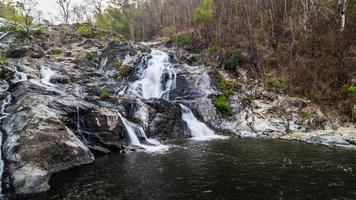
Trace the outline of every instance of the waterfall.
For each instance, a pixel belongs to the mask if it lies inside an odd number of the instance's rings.
[[[48,67],[42,66],[40,70],[40,73],[42,77],[41,82],[46,85],[51,86],[55,86],[51,83],[50,82],[51,78],[54,74],[54,72]]]
[[[130,145],[141,147],[146,151],[149,152],[153,152],[167,150],[169,146],[163,145],[158,141],[154,139],[148,139],[142,127],[136,124],[129,121],[125,118],[119,113],[120,114],[118,114],[123,124],[127,134],[129,141]],[[140,136],[144,140],[146,144],[142,144],[138,136]]]
[[[79,134],[85,144],[88,144],[88,142],[82,133],[81,127],[80,124],[80,111],[79,106],[76,107],[77,113],[75,114],[77,114],[76,118],[77,117],[76,125],[77,131],[76,129],[77,134]]]
[[[180,104],[183,113],[182,118],[186,123],[191,133],[192,139],[197,140],[201,140],[220,139],[224,139],[228,137],[217,135],[215,134],[213,130],[212,130],[204,123],[198,120],[194,115],[190,109],[182,104]]]
[[[4,118],[9,114],[5,112],[5,110],[6,106],[10,104],[12,99],[11,95],[7,95],[7,97],[2,101],[1,108],[1,113],[2,117],[1,115],[0,120]]]
[[[168,54],[159,50],[153,49],[150,54],[149,57],[150,58],[147,63],[141,62],[140,66],[141,74],[140,79],[133,83],[130,87],[128,91],[130,93],[142,97],[146,99],[153,98],[158,98],[169,99],[169,92],[176,87],[176,74],[174,69],[172,63],[170,63],[170,59]],[[145,57],[144,59],[145,61],[148,57]]]

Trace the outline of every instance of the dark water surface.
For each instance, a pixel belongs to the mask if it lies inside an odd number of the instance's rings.
[[[294,141],[245,139],[229,139],[203,142],[187,141],[181,143],[162,154],[150,154],[142,152],[125,154],[114,154],[100,158],[92,165],[68,171],[54,175],[50,183],[52,188],[47,195],[35,199],[70,199],[93,200],[115,199],[132,200],[168,200],[209,199],[213,200],[226,199],[246,200],[259,199],[263,200],[272,199],[319,199],[323,200],[330,199],[356,199],[356,151],[349,150],[328,148],[323,146],[310,145]]]

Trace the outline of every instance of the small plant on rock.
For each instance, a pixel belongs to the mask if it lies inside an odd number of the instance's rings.
[[[179,35],[176,39],[176,43],[181,46],[185,46],[192,45],[193,42],[191,37],[187,35]]]
[[[90,28],[85,25],[79,25],[76,27],[76,31],[80,36],[88,38],[92,38],[94,35],[94,34],[90,29]]]
[[[92,52],[87,52],[86,54],[86,58],[89,60],[93,60],[94,56],[94,53]]]
[[[279,91],[285,91],[287,88],[286,84],[280,79],[276,77],[272,77],[267,80],[266,89],[270,91],[276,92]]]
[[[99,95],[101,99],[105,99],[109,97],[109,90],[107,88],[103,88],[100,92]]]
[[[352,96],[356,96],[356,86],[355,85],[351,85],[351,86],[346,87],[346,91],[348,95]]]
[[[119,75],[122,77],[127,77],[131,72],[131,67],[124,65],[122,65],[119,69]]]
[[[214,100],[213,101],[214,106],[216,107],[223,116],[229,116],[231,114],[230,111],[230,106],[228,102],[226,97],[222,95],[223,96],[220,96]]]
[[[60,55],[61,54],[61,50],[57,49],[53,49],[48,52],[50,55]]]

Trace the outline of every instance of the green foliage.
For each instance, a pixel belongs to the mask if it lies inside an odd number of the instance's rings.
[[[227,116],[231,114],[230,110],[230,106],[228,102],[226,97],[222,95],[223,96],[220,96],[214,100],[213,99],[213,104],[219,111],[223,116]]]
[[[313,102],[317,104],[321,104],[321,99],[322,101],[320,92],[316,92],[315,91],[311,92],[311,94],[309,95],[309,99]]]
[[[120,76],[118,72],[115,72],[112,76],[113,79],[117,80],[119,77]]]
[[[300,109],[299,116],[305,120],[310,119],[312,112],[309,108],[305,108],[301,110]]]
[[[76,28],[76,32],[81,36],[83,37],[90,38],[94,37],[94,33],[92,31],[88,26],[84,25],[78,25]]]
[[[12,74],[10,71],[0,70],[0,78],[5,79],[9,78]]]
[[[130,29],[128,16],[120,9],[111,7],[107,9],[102,13],[96,13],[95,16],[95,23],[98,28],[104,30],[118,34],[122,37],[122,34],[127,35],[130,33]]]
[[[107,88],[103,88],[102,90],[101,88],[101,92],[100,90],[99,95],[101,99],[105,99],[109,97],[109,90]]]
[[[37,28],[35,31],[35,35],[40,35],[44,33],[45,31],[45,29],[41,27]]]
[[[217,71],[216,71],[214,75],[214,78],[217,85],[219,89],[223,94],[225,97],[229,97],[227,96],[231,95],[240,88],[242,87],[238,85],[233,82],[234,81],[229,80],[225,80],[221,74]]]
[[[176,43],[181,46],[185,46],[192,45],[193,41],[191,37],[187,35],[179,35],[176,39]]]
[[[214,45],[210,45],[207,49],[208,53],[211,54],[215,53],[218,49],[218,46]]]
[[[122,65],[119,69],[119,75],[122,77],[127,77],[131,72],[131,67],[124,65]]]
[[[52,49],[47,53],[50,55],[60,55],[61,54],[61,50],[57,49]]]
[[[196,9],[193,14],[193,21],[197,23],[199,23],[208,22],[212,20],[214,16],[214,13],[212,8],[213,4],[214,4],[212,0],[203,0],[202,4],[196,8]]]
[[[351,85],[347,87],[346,90],[347,94],[351,96],[356,96],[356,86],[355,85]]]
[[[285,91],[287,88],[286,84],[280,79],[276,77],[272,77],[267,80],[266,89],[270,91],[276,92],[277,91]]]
[[[92,52],[87,52],[86,54],[86,58],[89,60],[93,60],[94,56],[94,53]]]
[[[236,66],[242,64],[244,61],[243,51],[240,49],[234,49],[227,51],[226,55],[228,64],[234,66]]]
[[[192,54],[188,59],[187,61],[189,65],[190,63],[190,65],[196,63],[198,60],[198,55],[194,54]]]

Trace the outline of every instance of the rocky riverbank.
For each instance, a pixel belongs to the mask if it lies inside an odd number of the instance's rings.
[[[192,131],[183,116],[182,104],[190,108],[196,117],[218,132],[232,136],[295,139],[333,146],[356,147],[356,133],[355,124],[349,124],[346,130],[323,114],[317,106],[306,100],[288,96],[282,93],[269,91],[259,82],[249,78],[246,71],[240,70],[238,77],[230,77],[222,72],[224,79],[233,81],[240,86],[229,95],[230,115],[224,116],[214,107],[213,100],[222,93],[214,83],[215,70],[198,62],[186,62],[191,56],[187,51],[157,45],[153,47],[146,44],[125,42],[116,38],[111,34],[93,29],[91,38],[81,35],[74,26],[54,26],[46,28],[44,32],[33,34],[30,38],[7,33],[1,40],[0,49],[2,53],[0,95],[2,101],[1,126],[4,167],[3,186],[8,194],[18,196],[46,192],[49,188],[48,181],[53,173],[94,162],[96,155],[108,154],[113,151],[127,151],[131,149],[141,149],[143,145],[154,146],[158,144],[150,139],[155,139],[162,143],[167,143],[171,140],[192,137]],[[153,71],[150,77],[147,67],[159,64],[163,70]],[[132,128],[142,146],[133,144],[133,138],[129,135]]]

